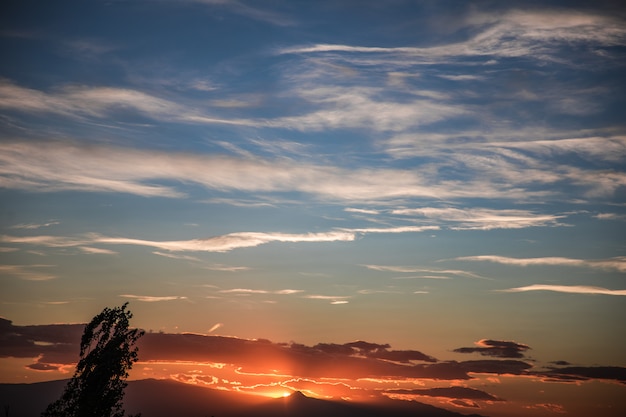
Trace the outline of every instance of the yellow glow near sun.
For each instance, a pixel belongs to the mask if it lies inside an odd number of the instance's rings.
[[[290,392],[284,392],[282,395],[283,398],[289,397],[291,394]]]

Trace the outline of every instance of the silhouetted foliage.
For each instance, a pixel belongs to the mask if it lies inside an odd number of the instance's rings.
[[[122,407],[122,403],[128,372],[137,360],[138,349],[134,344],[145,333],[137,329],[129,329],[129,321],[132,317],[131,312],[126,310],[128,302],[120,307],[106,308],[87,325],[81,338],[80,357],[74,376],[68,383],[62,396],[56,401],[50,404],[42,414],[42,417],[123,417],[125,412]]]

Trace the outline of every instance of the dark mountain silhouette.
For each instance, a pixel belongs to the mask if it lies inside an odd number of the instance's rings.
[[[55,381],[29,384],[0,384],[0,406],[4,412],[4,407],[9,406],[9,417],[39,417],[48,405],[60,397],[68,381],[69,380],[59,380]]]
[[[211,389],[165,380],[148,379],[129,382],[123,406],[131,414],[141,412],[142,417],[283,417],[352,417],[460,417],[464,415],[421,403],[386,399],[373,403],[356,403],[344,401],[332,401],[310,398],[297,391],[288,397],[275,399],[257,396]],[[9,405],[9,417],[38,417],[48,404],[60,396],[67,381],[54,381],[32,384],[0,384],[0,406]],[[481,417],[473,413],[472,417]]]
[[[322,400],[308,397],[300,392],[296,392],[288,397],[273,400],[256,408],[250,416],[268,417],[272,416],[293,417],[317,417],[324,416],[329,417],[333,416],[346,417],[382,417],[386,416],[395,417],[459,417],[464,415],[417,402],[385,399],[375,402],[364,403]],[[481,417],[474,414],[466,417]]]

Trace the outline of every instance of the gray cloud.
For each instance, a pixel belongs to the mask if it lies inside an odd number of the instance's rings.
[[[454,352],[463,353],[479,353],[484,356],[487,356],[503,358],[523,358],[525,353],[530,347],[526,345],[511,341],[503,341],[487,339],[483,339],[475,343],[477,347],[463,347],[454,349]]]
[[[538,372],[537,375],[542,376],[556,380],[569,381],[592,380],[590,379],[611,380],[618,381],[626,385],[626,368],[622,367],[612,366],[579,367],[567,366],[569,367],[555,368],[546,372]]]

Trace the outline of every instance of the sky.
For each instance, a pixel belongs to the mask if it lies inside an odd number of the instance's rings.
[[[626,8],[610,1],[435,1],[427,0],[355,1],[136,0],[10,1],[0,5],[0,325],[6,345],[0,356],[0,382],[29,382],[67,378],[76,357],[48,355],[66,343],[53,334],[80,334],[79,328],[104,308],[129,303],[134,325],[146,329],[145,354],[132,378],[157,377],[240,391],[300,389],[316,397],[388,397],[425,402],[452,410],[493,415],[623,415],[626,374],[626,239]],[[201,354],[158,339],[167,337],[183,346],[192,336],[208,346]],[[243,344],[238,356],[219,353],[223,342]],[[257,363],[259,351],[276,360]]]

